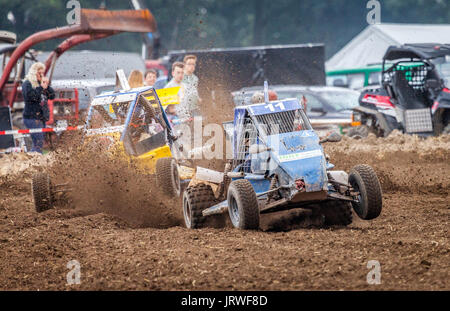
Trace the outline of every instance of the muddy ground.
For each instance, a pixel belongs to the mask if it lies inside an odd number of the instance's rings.
[[[293,290],[450,290],[449,226],[450,222],[450,136],[426,139],[395,134],[385,139],[368,138],[360,141],[345,139],[340,143],[326,145],[326,151],[338,168],[346,170],[359,163],[367,163],[374,167],[382,184],[384,201],[381,217],[369,222],[360,220],[354,214],[354,222],[347,227],[324,228],[305,225],[305,221],[298,223],[295,212],[264,216],[260,231],[241,231],[234,228],[190,230],[183,228],[180,202],[161,197],[154,184],[154,180],[119,163],[101,165],[102,157],[83,162],[83,157],[64,154],[33,156],[23,154],[2,156],[0,160],[0,289],[9,290]],[[33,172],[46,169],[58,181],[71,180],[74,195],[65,206],[39,214],[34,211],[30,190],[30,180]],[[67,263],[75,259],[81,264],[81,285],[67,285]],[[381,285],[368,285],[367,280],[369,260],[378,260],[381,266]],[[293,221],[285,221],[291,214]]]

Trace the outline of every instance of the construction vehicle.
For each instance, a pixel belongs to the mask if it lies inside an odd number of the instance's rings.
[[[27,58],[36,61],[35,57],[32,53],[31,48],[38,43],[49,40],[61,38],[67,38],[50,54],[45,62],[46,68],[46,73],[51,80],[57,59],[66,51],[75,46],[90,41],[105,38],[124,32],[138,32],[147,33],[155,31],[157,28],[155,20],[149,10],[132,10],[116,11],[81,9],[81,13],[80,24],[55,28],[38,32],[30,36],[18,45],[13,44],[4,52],[2,77],[0,79],[0,106],[10,107],[15,126],[19,128],[23,127],[23,122],[21,122],[23,106],[23,99],[21,95],[21,85],[24,75],[25,61]],[[77,121],[80,119],[78,113],[79,109],[76,94],[72,97],[65,97],[54,100],[53,104],[55,105],[70,107],[70,113],[66,113],[66,108],[61,109],[64,113],[60,119],[68,121],[73,120]],[[59,118],[51,115],[51,120],[55,121]],[[51,108],[50,113],[58,112],[59,111]]]

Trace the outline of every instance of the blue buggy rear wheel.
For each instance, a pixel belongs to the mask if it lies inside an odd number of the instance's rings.
[[[225,219],[223,214],[212,215],[204,217],[202,211],[217,203],[217,199],[215,198],[214,193],[209,185],[203,184],[197,184],[189,187],[184,191],[183,198],[183,214],[186,227],[190,229],[195,229],[207,227],[217,228],[221,228],[225,227]]]

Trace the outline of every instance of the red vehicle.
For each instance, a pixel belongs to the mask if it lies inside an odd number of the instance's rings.
[[[168,70],[163,64],[160,60],[146,60],[145,62],[147,70],[152,69],[156,70],[158,73],[158,77],[167,76],[168,76]]]
[[[71,48],[82,43],[108,37],[123,32],[139,32],[146,33],[156,31],[156,22],[149,10],[134,10],[116,11],[81,9],[80,24],[41,31],[32,35],[19,44],[10,46],[4,53],[2,73],[0,80],[0,106],[7,106],[11,107],[13,123],[17,127],[21,127],[21,117],[23,106],[23,100],[21,92],[21,85],[24,75],[25,59],[36,60],[31,52],[31,47],[43,41],[61,38],[69,38],[64,41],[50,54],[45,62],[46,72],[51,80],[55,64],[58,57]],[[48,125],[53,125],[57,119],[75,122],[79,121],[79,103],[76,89],[73,94],[67,97],[62,94],[63,96],[49,102],[51,116]],[[60,111],[61,106],[63,114],[57,117],[54,113]],[[65,113],[66,108],[70,108],[70,113]]]

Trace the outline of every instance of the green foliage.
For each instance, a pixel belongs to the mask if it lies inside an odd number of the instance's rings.
[[[366,17],[368,11],[365,0],[274,0],[143,0],[156,18],[161,36],[164,51],[175,49],[196,49],[218,47],[232,47],[256,45],[315,43],[326,43],[326,53],[328,58],[367,26]],[[66,7],[67,0],[0,0],[0,29],[16,32],[20,41],[36,31],[66,25],[66,14],[70,11]],[[381,22],[414,23],[450,23],[450,0],[380,0],[382,9]],[[140,52],[141,39],[139,34],[122,34],[110,38],[81,45],[78,49],[122,50]],[[121,0],[80,0],[82,8],[98,8],[103,1],[109,9],[131,9],[130,1]],[[37,49],[53,49],[60,40],[38,44]],[[10,11],[14,14],[16,22],[12,24],[6,17]]]

